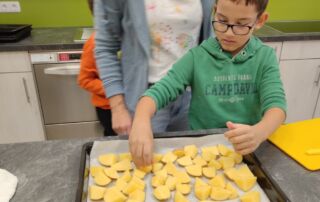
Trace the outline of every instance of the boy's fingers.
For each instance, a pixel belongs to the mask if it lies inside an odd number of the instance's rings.
[[[236,128],[235,124],[230,121],[229,120],[226,124],[227,128],[231,130]]]
[[[229,138],[229,141],[233,144],[239,144],[245,142],[250,141],[250,137],[249,137],[245,135],[239,135]]]
[[[247,141],[248,142],[244,142],[237,144],[233,144],[234,149],[237,151],[243,150],[248,148],[252,148],[252,144],[251,143]]]
[[[245,148],[247,149],[240,150],[236,152],[242,155],[246,155],[251,153],[254,151],[250,148]]]

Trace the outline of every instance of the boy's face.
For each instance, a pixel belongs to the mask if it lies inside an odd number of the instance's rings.
[[[214,10],[215,10],[214,20],[219,22],[214,22],[215,29],[215,33],[223,49],[224,50],[229,52],[233,55],[237,54],[244,46],[247,42],[255,29],[261,28],[264,24],[268,17],[268,13],[263,13],[258,19],[258,12],[256,6],[251,4],[246,5],[244,0],[239,1],[241,2],[233,2],[230,0],[219,0]],[[226,25],[224,24],[235,25],[232,30],[230,26],[225,33]]]

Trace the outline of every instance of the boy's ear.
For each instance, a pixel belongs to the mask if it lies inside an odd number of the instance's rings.
[[[258,19],[256,24],[255,29],[257,30],[264,26],[265,22],[268,20],[269,16],[270,15],[266,12],[263,12]]]

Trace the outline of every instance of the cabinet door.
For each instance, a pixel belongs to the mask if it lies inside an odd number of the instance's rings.
[[[266,42],[265,44],[271,47],[275,50],[277,58],[278,58],[278,62],[280,59],[280,58],[282,47],[282,42]]]
[[[33,76],[31,72],[27,72],[25,73],[8,73],[0,74],[0,106],[1,110],[0,117],[0,143],[8,143],[19,142],[36,141],[45,140],[44,133],[35,87]]]
[[[283,82],[287,100],[288,107],[286,123],[302,120],[309,119],[313,118],[319,94],[319,85],[318,79],[320,71],[320,59],[315,59],[311,60],[289,60],[280,62],[280,67],[281,77]]]

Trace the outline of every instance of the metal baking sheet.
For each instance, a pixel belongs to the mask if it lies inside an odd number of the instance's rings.
[[[195,144],[197,147],[210,146],[218,144],[223,144],[231,148],[231,144],[226,140],[222,134],[216,134],[200,137],[188,137],[166,138],[155,139],[155,152],[163,154],[174,149],[182,147],[189,144]],[[258,182],[252,190],[258,190],[261,194],[261,201],[289,201],[282,192],[265,173],[260,166],[254,155],[245,156],[244,161],[258,178]],[[86,162],[82,167],[82,171],[88,170],[90,166],[99,165],[97,159],[99,155],[107,153],[124,153],[128,152],[128,140],[111,140],[109,141],[95,141],[93,144],[87,145],[88,152],[84,151],[86,157],[81,162]],[[94,183],[91,176],[82,174],[84,176],[88,176],[88,178],[82,178],[82,185],[80,182],[77,197],[77,201],[84,201],[91,202],[87,195],[88,186]],[[146,185],[146,201],[157,201],[152,194],[153,189],[151,186],[151,179],[152,175],[148,175],[145,179]],[[188,196],[190,201],[197,201],[192,191]],[[240,196],[245,192],[238,189],[236,185],[234,185]],[[229,202],[237,201],[240,199],[235,199],[233,200],[225,200]],[[86,165],[87,169],[83,169]],[[112,187],[112,184],[107,185]],[[172,194],[171,201],[174,195]],[[216,173],[222,172],[221,170]]]

